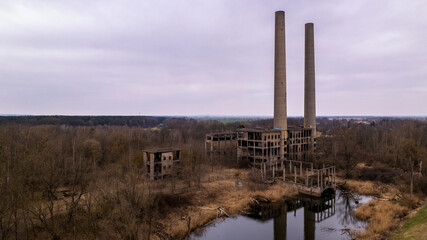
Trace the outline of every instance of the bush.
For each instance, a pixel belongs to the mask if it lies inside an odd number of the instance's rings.
[[[169,211],[175,208],[178,208],[190,205],[191,203],[191,199],[189,196],[185,195],[176,195],[161,193],[160,193],[156,196],[155,203],[156,205],[160,214],[165,214]]]
[[[426,195],[427,195],[427,177],[415,177],[414,180],[414,192],[421,192]]]
[[[373,168],[362,168],[359,173],[359,179],[362,180],[377,181],[388,184],[389,183],[396,183],[396,176],[398,175],[397,171],[394,170],[390,168],[380,167],[375,167]]]

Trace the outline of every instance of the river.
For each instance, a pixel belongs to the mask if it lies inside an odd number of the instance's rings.
[[[290,240],[304,239],[311,240],[319,240],[350,239],[349,230],[364,230],[365,223],[356,219],[352,213],[357,207],[371,200],[372,197],[354,194],[349,192],[336,191],[336,193],[320,199],[312,198],[301,196],[295,199],[274,203],[262,203],[255,205],[251,208],[250,214],[237,216],[223,219],[219,219],[205,227],[194,231],[189,238],[194,239],[214,240],[212,239],[235,240],[261,239]]]

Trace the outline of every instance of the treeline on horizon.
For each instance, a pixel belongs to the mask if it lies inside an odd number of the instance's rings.
[[[82,126],[101,126],[105,125],[110,126],[128,126],[151,127],[155,127],[160,125],[168,117],[152,116],[78,116],[56,115],[33,115],[29,116],[0,116],[0,124],[7,124],[32,125],[32,126],[39,125],[59,125]]]
[[[189,116],[129,116],[121,115],[123,116],[106,115],[98,116],[82,115],[78,116],[62,115],[19,115],[15,116],[11,115],[9,116],[0,116],[0,125],[11,124],[35,126],[40,125],[58,125],[81,126],[124,126],[148,128],[161,126],[166,119],[191,119],[205,121],[217,121],[224,124],[231,123],[256,122],[268,122],[272,121],[272,117],[264,117],[232,116],[228,117],[224,116],[199,117]],[[362,119],[366,121],[374,122],[396,120],[414,119],[423,121],[427,118],[417,117],[402,117],[360,116],[349,117],[341,116],[328,117],[326,116],[317,116],[318,122],[323,122],[332,120],[337,121],[344,119],[348,120],[355,119]],[[288,121],[290,125],[297,126],[303,126],[303,118],[296,116],[288,116]],[[264,126],[265,124],[260,125]]]

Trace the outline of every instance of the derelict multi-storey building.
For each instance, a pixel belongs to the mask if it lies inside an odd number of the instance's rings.
[[[181,167],[182,154],[180,149],[148,149],[143,151],[143,160],[146,165],[146,171],[147,169],[146,175],[148,179],[153,180],[163,179],[180,173]]]
[[[237,155],[238,161],[247,162],[254,166],[259,166],[263,163],[270,168],[274,166],[276,169],[281,168],[284,160],[308,160],[315,150],[316,146],[316,121],[315,98],[315,71],[314,48],[314,28],[313,23],[309,23],[305,24],[305,33],[304,96],[304,125],[288,127],[287,122],[286,71],[285,22],[285,14],[282,10],[275,13],[275,43],[274,66],[274,121],[272,129],[239,129],[229,137],[236,139]],[[212,156],[211,146],[216,146],[215,150],[221,150],[221,138],[217,137],[215,142],[213,137],[216,134],[208,134],[206,138],[207,147],[205,151]],[[216,133],[219,137],[222,133]]]

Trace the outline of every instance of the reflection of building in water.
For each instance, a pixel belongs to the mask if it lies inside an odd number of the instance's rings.
[[[292,209],[290,204],[281,202],[277,202],[273,203],[263,203],[256,205],[252,206],[252,214],[248,216],[262,221],[266,221],[274,218],[273,224],[274,226],[274,240],[286,240],[287,213],[288,211]]]
[[[310,199],[306,200],[304,205],[307,210],[314,213],[315,219],[314,217],[315,222],[320,222],[334,215],[335,213],[335,194],[328,196],[321,199]]]
[[[331,195],[321,199],[312,199],[308,198],[304,200],[304,231],[305,239],[315,239],[315,226],[316,222],[320,222],[334,215],[335,213],[335,195]]]
[[[300,208],[304,206],[304,202],[301,200],[297,199],[295,200],[282,202],[266,203],[261,203],[252,207],[252,214],[248,216],[262,221],[266,221],[271,219],[277,216],[284,214],[288,212],[293,212]]]
[[[303,197],[299,199],[277,203],[261,203],[252,207],[252,214],[248,216],[263,221],[274,219],[274,240],[286,240],[287,214],[289,212],[293,212],[293,215],[296,216],[296,210],[303,208],[304,210],[304,233],[305,239],[315,239],[315,227],[316,223],[320,222],[334,215],[335,213],[335,194],[322,198],[313,198]]]

